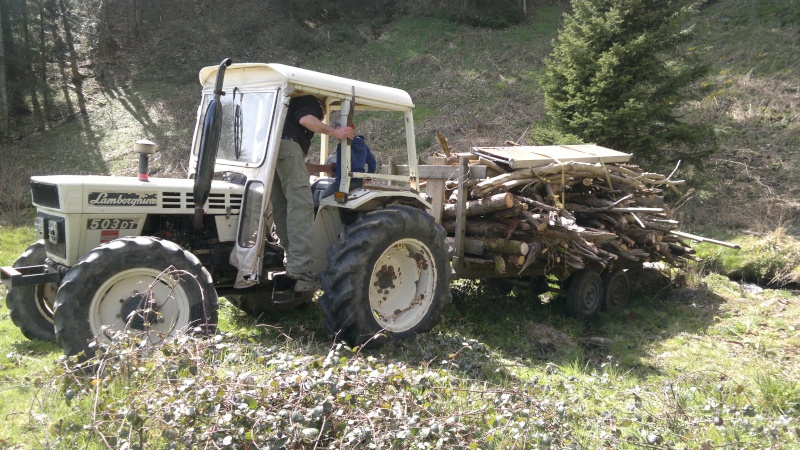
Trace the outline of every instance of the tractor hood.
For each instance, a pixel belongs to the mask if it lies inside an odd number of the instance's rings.
[[[138,212],[143,214],[152,213],[190,214],[194,212],[194,204],[192,196],[193,180],[185,179],[150,178],[146,183],[131,177],[58,175],[60,176],[36,176],[31,178],[33,203],[37,208],[71,214]],[[227,213],[238,214],[240,208],[243,189],[241,185],[220,181],[213,181],[209,198],[206,207],[209,213]]]

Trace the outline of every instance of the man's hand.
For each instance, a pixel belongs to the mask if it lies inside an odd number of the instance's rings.
[[[354,139],[354,130],[348,126],[342,126],[344,127],[339,127],[333,130],[331,136],[339,140],[350,139]]]
[[[338,140],[351,139],[354,137],[354,131],[352,128],[345,126],[335,128],[335,129],[325,124],[315,116],[311,115],[306,115],[299,120],[299,123],[304,127],[313,132],[328,135]]]

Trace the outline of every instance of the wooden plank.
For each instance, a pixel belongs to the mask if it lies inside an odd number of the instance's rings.
[[[396,157],[392,156],[391,155],[388,159],[388,166],[386,169],[386,174],[389,175],[398,175],[397,170],[397,166]],[[389,181],[390,186],[395,184],[393,181]],[[407,171],[406,176],[408,173]]]
[[[441,179],[445,180],[454,179],[458,176],[459,170],[459,166],[447,165],[418,165],[418,175],[420,180]],[[469,166],[469,170],[470,178],[482,179],[487,177],[487,169],[486,165],[474,164]],[[394,165],[395,175],[408,175],[408,165]],[[389,173],[387,166],[383,166],[380,172]]]
[[[591,144],[583,144],[579,145],[559,146],[525,146],[503,147],[473,147],[473,152],[490,160],[508,165],[513,169],[539,167],[553,163],[571,161],[591,163],[601,162],[606,163],[628,162],[633,155]]]

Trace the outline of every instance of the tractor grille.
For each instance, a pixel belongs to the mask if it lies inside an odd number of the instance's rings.
[[[218,193],[210,193],[206,205],[206,209],[224,211],[230,206],[232,212],[238,212],[241,206],[242,198],[242,194]],[[195,206],[192,193],[170,192],[164,192],[162,195],[162,207],[166,209],[189,209],[193,210]]]
[[[39,206],[57,209],[60,208],[60,203],[57,185],[41,183],[32,180],[31,185],[33,203]]]

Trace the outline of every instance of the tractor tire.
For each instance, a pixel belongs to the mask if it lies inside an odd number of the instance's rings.
[[[603,301],[603,282],[600,276],[597,272],[587,269],[583,269],[571,275],[569,281],[566,296],[566,305],[569,315],[578,319],[584,320],[589,318],[597,312]]]
[[[622,310],[626,305],[630,296],[631,286],[630,281],[626,272],[621,270],[604,273],[603,278],[604,291],[603,300],[603,309],[608,312],[613,312]]]
[[[101,343],[110,341],[110,332],[129,330],[145,332],[150,343],[154,344],[172,337],[180,331],[198,327],[206,333],[212,333],[216,330],[218,311],[218,298],[209,273],[195,256],[172,242],[150,237],[127,237],[101,245],[85,255],[67,272],[58,291],[54,313],[56,338],[67,356],[78,355],[84,360],[93,357],[90,344],[96,339]],[[145,296],[151,283],[153,306],[149,305]],[[162,274],[170,268],[174,268],[181,273]]]
[[[53,307],[58,286],[52,282],[45,284],[20,286],[8,290],[6,298],[6,304],[10,312],[10,317],[12,321],[20,330],[25,337],[31,340],[56,341],[53,317]],[[15,262],[12,267],[23,267],[45,264],[46,254],[44,241],[40,240],[27,248]]]
[[[451,301],[450,281],[451,271],[445,230],[422,210],[407,206],[393,205],[363,215],[346,228],[342,240],[328,250],[329,267],[321,275],[323,294],[318,301],[325,314],[326,324],[337,338],[352,346],[380,344],[388,338],[400,340],[428,331],[439,321],[444,306]]]

